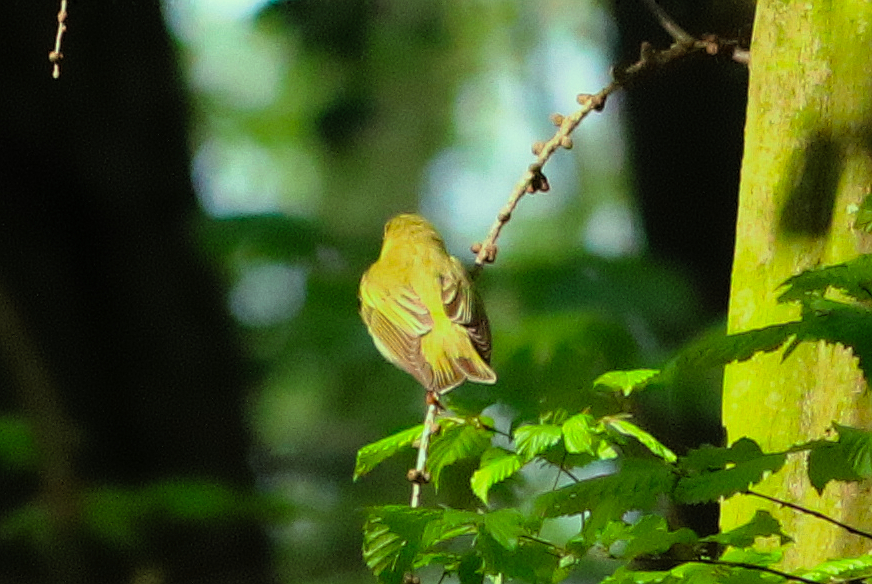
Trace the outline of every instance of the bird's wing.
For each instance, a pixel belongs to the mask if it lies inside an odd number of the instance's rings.
[[[363,277],[360,289],[361,315],[373,338],[375,345],[385,358],[414,376],[420,382],[427,388],[432,380],[432,373],[423,358],[420,346],[421,337],[432,329],[433,321],[429,311],[414,291],[409,286],[394,286],[386,287],[375,285],[366,272]]]
[[[483,303],[475,291],[464,268],[457,258],[451,257],[452,269],[441,277],[443,303],[447,315],[452,321],[465,327],[470,340],[478,353],[486,363],[490,363],[491,349],[491,334]]]

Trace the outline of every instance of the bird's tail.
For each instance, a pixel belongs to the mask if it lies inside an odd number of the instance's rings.
[[[464,327],[451,321],[447,321],[433,325],[433,329],[421,338],[421,351],[432,369],[432,380],[428,389],[437,393],[445,393],[467,380],[480,383],[493,384],[496,380],[496,374],[474,348]]]

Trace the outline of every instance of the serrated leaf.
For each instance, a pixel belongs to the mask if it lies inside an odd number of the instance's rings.
[[[829,581],[833,582],[837,581],[842,582],[858,582],[872,577],[872,555],[868,554],[854,558],[845,558],[830,560],[822,563],[810,570],[800,574],[803,578],[824,582]]]
[[[580,413],[571,417],[563,423],[562,428],[563,437],[567,452],[571,454],[581,453],[596,454],[594,446],[598,440],[599,432],[596,428],[596,421],[590,414],[584,413]]]
[[[778,349],[795,336],[801,324],[801,320],[785,323],[729,335],[712,335],[690,344],[669,361],[661,373],[662,379],[669,380],[676,376],[677,372],[721,366],[737,361],[745,361],[760,352],[770,352]]]
[[[521,512],[516,509],[510,508],[489,512],[484,515],[483,527],[494,540],[508,550],[514,550],[518,545],[518,537],[528,532],[524,524],[526,520]]]
[[[516,454],[497,447],[492,447],[483,454],[479,469],[474,472],[471,478],[471,486],[473,493],[487,505],[488,501],[488,492],[492,486],[508,478],[518,471],[523,465],[523,459]]]
[[[560,426],[552,424],[536,424],[522,426],[516,429],[514,433],[515,442],[518,454],[522,456],[528,461],[558,443],[562,437],[562,431]]]
[[[630,560],[643,555],[660,554],[668,550],[677,543],[689,544],[697,541],[697,536],[692,530],[685,528],[674,531],[669,531],[666,521],[663,517],[656,515],[646,515],[634,524],[628,524],[622,521],[611,522],[602,533],[600,544],[607,548],[619,541],[625,542],[625,546],[617,555],[620,559]]]
[[[607,426],[622,434],[636,439],[654,454],[668,462],[675,462],[678,458],[673,452],[660,442],[652,435],[625,419],[619,418],[608,418],[606,421]]]
[[[428,522],[421,536],[421,545],[424,549],[429,548],[439,543],[455,538],[476,533],[477,526],[482,522],[482,515],[473,512],[446,508],[438,519],[433,519]]]
[[[729,448],[705,447],[691,452],[679,461],[679,468],[688,473],[679,480],[674,493],[676,501],[687,504],[693,504],[718,500],[746,490],[769,475],[778,471],[786,461],[786,453],[764,454],[756,443],[744,437]]]
[[[865,479],[872,477],[872,432],[865,431],[855,428],[834,423],[834,427],[839,434],[839,438],[838,442],[845,450],[852,468],[860,477]]]
[[[794,540],[783,532],[780,523],[766,510],[757,510],[754,516],[748,523],[726,532],[716,534],[703,538],[702,541],[715,542],[727,546],[732,546],[736,548],[744,548],[751,547],[758,537],[764,537],[779,536],[781,546]]]
[[[854,470],[850,460],[844,448],[836,443],[830,443],[825,446],[811,450],[808,457],[808,474],[809,480],[813,487],[820,495],[828,483],[833,480],[840,481],[858,481],[863,479]]]
[[[834,424],[835,429],[839,432],[839,439],[835,442],[820,442],[809,452],[808,465],[808,474],[811,484],[820,494],[830,480],[847,481],[857,481],[872,476],[872,433],[846,426]]]
[[[540,495],[536,501],[536,509],[545,517],[554,517],[577,514],[600,507],[609,509],[608,517],[602,521],[618,520],[627,510],[650,510],[661,494],[670,492],[674,486],[675,476],[671,468],[657,461],[634,459],[623,459],[617,472],[586,480]]]
[[[643,388],[655,377],[661,372],[659,370],[649,369],[637,369],[639,370],[619,371],[610,371],[599,376],[593,383],[594,387],[602,386],[613,389],[620,390],[624,396],[629,396],[633,391],[637,391]]]
[[[704,445],[700,448],[691,450],[679,460],[679,468],[689,473],[710,471],[723,469],[730,465],[753,460],[765,455],[756,442],[744,436],[728,447],[716,447],[709,445]]]
[[[372,471],[377,465],[410,445],[421,436],[424,427],[423,424],[409,428],[365,446],[358,451],[353,478],[355,482],[362,476]]]
[[[870,379],[870,367],[872,367],[872,312],[863,306],[846,304],[827,299],[817,295],[809,295],[803,302],[802,320],[792,325],[795,330],[795,337],[783,353],[785,360],[800,343],[807,342],[824,341],[831,344],[841,344],[850,348],[857,359],[866,379]]]
[[[494,576],[501,573],[506,580],[514,580],[543,583],[552,582],[554,577],[560,573],[559,564],[560,554],[556,552],[557,547],[537,540],[519,539],[517,546],[511,549],[496,540],[491,533],[484,530],[474,541],[475,549],[483,560],[485,573]]]
[[[864,254],[844,263],[808,270],[786,280],[782,285],[786,290],[778,297],[778,302],[802,301],[810,294],[823,295],[830,287],[835,288],[854,298],[865,300],[870,300],[870,288],[872,288],[872,255]]]
[[[422,550],[421,538],[429,522],[442,516],[442,510],[414,508],[398,505],[372,508],[364,526],[363,549],[364,561],[378,579],[385,584],[400,584],[405,573],[411,570],[418,555]]]
[[[435,488],[438,489],[440,476],[443,469],[463,459],[480,457],[485,450],[490,447],[492,432],[480,427],[469,424],[458,424],[444,430],[438,435],[433,438],[430,447],[427,466],[431,474],[431,481]]]

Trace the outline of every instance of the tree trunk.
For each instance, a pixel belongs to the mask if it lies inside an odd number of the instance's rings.
[[[758,5],[753,41],[748,110],[728,327],[731,334],[799,318],[797,306],[776,304],[780,284],[789,277],[813,267],[843,262],[869,250],[872,236],[854,228],[855,212],[872,185],[872,159],[870,135],[872,47],[872,5],[858,0],[819,2],[761,0]],[[747,362],[728,366],[725,377],[723,416],[730,443],[746,435],[758,441],[765,450],[776,451],[805,440],[823,437],[832,422],[869,428],[872,418],[866,384],[849,349],[820,342],[804,344],[782,363],[781,353],[760,355]],[[766,493],[822,512],[857,527],[869,529],[872,524],[868,485],[831,483],[820,497],[808,482],[804,457],[795,456],[777,476],[760,486]],[[784,567],[811,566],[828,558],[863,553],[869,543],[815,518],[784,509],[770,508],[797,542],[785,554]],[[735,497],[724,504],[720,521],[724,529],[746,522],[761,504],[760,499]]]

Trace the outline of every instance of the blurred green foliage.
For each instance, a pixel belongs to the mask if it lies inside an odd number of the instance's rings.
[[[577,85],[606,78],[608,45],[606,7],[598,2],[393,2],[291,0],[270,2],[250,18],[224,18],[212,3],[166,2],[191,91],[191,142],[194,178],[205,212],[191,226],[203,255],[223,278],[248,369],[248,412],[253,441],[251,460],[261,493],[243,493],[219,481],[181,476],[143,485],[82,485],[82,529],[107,547],[137,554],[151,531],[164,522],[217,523],[242,515],[261,519],[274,541],[276,569],[283,582],[358,582],[372,579],[360,561],[361,529],[369,505],[406,502],[412,454],[392,445],[391,457],[354,484],[355,452],[363,445],[420,422],[425,406],[421,387],[378,355],[356,312],[359,274],[377,257],[383,222],[394,213],[421,208],[433,210],[448,239],[468,248],[470,231],[480,238],[525,164],[530,143],[553,131],[547,118],[554,101],[573,104],[575,92],[597,89]],[[633,219],[630,170],[621,166],[620,119],[604,117],[578,136],[576,150],[553,162],[552,193],[526,199],[507,228],[498,261],[478,278],[494,331],[494,366],[501,380],[494,386],[466,384],[445,399],[458,415],[479,417],[492,404],[497,425],[510,418],[532,426],[552,411],[574,412],[592,404],[591,415],[605,415],[615,403],[592,385],[606,371],[656,366],[709,321],[682,270],[645,257],[640,244],[626,245],[608,259],[590,254],[587,228],[603,202]],[[468,481],[474,467],[465,457],[485,446],[480,429],[459,425],[445,430],[455,448],[433,453],[442,460],[435,503],[473,507],[483,491],[494,501],[514,501],[521,477],[506,478],[521,465],[490,450],[491,461],[509,463],[505,477],[483,475],[477,490]],[[25,420],[0,418],[0,463],[5,472],[38,477],[40,460]],[[45,545],[48,522],[41,502],[25,501],[0,523],[3,537]],[[515,513],[485,515],[479,524],[495,558],[501,548],[514,548],[522,525]],[[530,437],[530,452],[552,458],[565,421],[552,420],[551,437]],[[438,155],[446,154],[463,162],[452,169],[486,168],[460,177],[432,174]],[[705,419],[717,422],[717,379],[687,389],[709,397]],[[462,203],[442,196],[456,182],[475,182],[474,201]],[[590,458],[578,418],[570,424],[573,456]],[[502,559],[515,567],[548,553],[538,547]],[[476,557],[460,558],[458,570],[474,581]],[[643,241],[636,225],[621,225],[628,240]],[[603,69],[582,80],[587,59]],[[502,164],[508,151],[523,161],[517,166]],[[638,441],[648,439],[633,427],[621,426]],[[551,58],[568,54],[557,69]],[[689,400],[660,397],[681,405]]]

